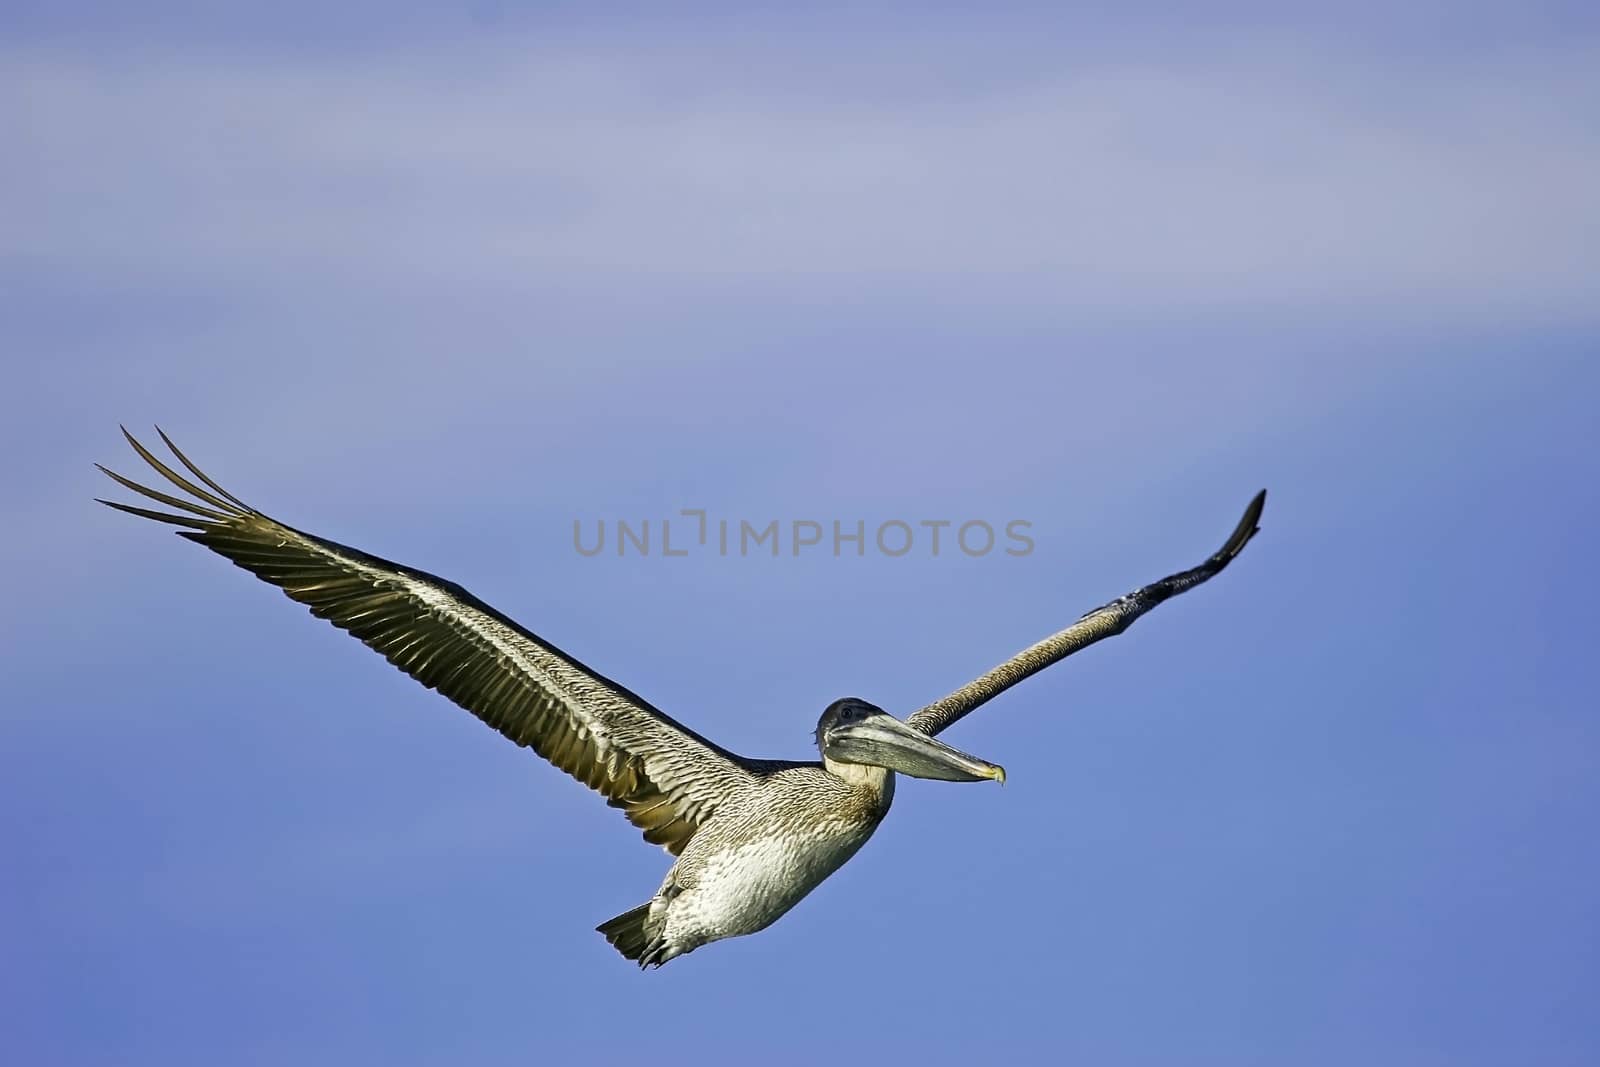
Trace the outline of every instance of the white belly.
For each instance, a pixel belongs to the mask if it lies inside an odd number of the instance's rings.
[[[714,852],[700,863],[693,888],[686,889],[670,902],[667,924],[672,941],[680,944],[705,942],[756,932],[775,921],[859,850],[876,825],[842,827],[821,837],[812,826],[806,835],[766,837]]]

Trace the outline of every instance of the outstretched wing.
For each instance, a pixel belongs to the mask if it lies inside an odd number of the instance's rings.
[[[623,810],[645,837],[676,855],[723,800],[752,786],[765,764],[736,756],[688,730],[629,691],[581,665],[454,583],[288,527],[247,506],[203,473],[158,429],[163,441],[200,486],[172,470],[124,430],[129,443],[145,461],[185,496],[157,491],[100,467],[122,486],[184,514],[100,501],[118,510],[186,528],[180,535],[223,555],[361,641],[428,688],[435,689],[519,745],[528,746]]]
[[[1251,501],[1234,531],[1220,549],[1199,566],[1156,581],[1092,611],[1067,628],[1039,642],[942,699],[911,714],[906,721],[910,726],[932,737],[1010,687],[1066,657],[1105,638],[1120,634],[1142,615],[1164,601],[1212,578],[1235,558],[1259,529],[1258,524],[1267,492],[1263,489]]]

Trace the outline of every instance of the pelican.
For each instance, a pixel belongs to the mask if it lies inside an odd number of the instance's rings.
[[[946,745],[936,735],[1004,691],[1076,651],[1120,633],[1155,606],[1221,573],[1257,532],[1266,492],[1257,493],[1223,546],[1197,567],[1166,577],[1095,609],[952,693],[900,720],[858,697],[836,700],[823,711],[814,735],[821,761],[760,760],[739,756],[696,734],[633,693],[583,665],[448,580],[297,530],[253,509],[205,474],[156,429],[186,478],[122,429],[137,455],[183,496],[147,487],[97,464],[100,470],[122,486],[174,512],[99,499],[116,510],[184,528],[178,534],[222,555],[384,656],[390,663],[601,794],[675,860],[650,900],[596,927],[615,949],[642,968],[661,965],[711,942],[761,931],[783,915],[859,850],[890,810],[896,774],[953,782],[1005,781],[1004,768]]]

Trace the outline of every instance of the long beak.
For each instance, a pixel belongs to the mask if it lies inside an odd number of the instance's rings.
[[[889,715],[875,715],[865,721],[835,728],[828,733],[825,742],[826,754],[831,758],[850,763],[878,766],[919,778],[961,782],[992,780],[1005,782],[1004,768],[957,750],[911,728]]]

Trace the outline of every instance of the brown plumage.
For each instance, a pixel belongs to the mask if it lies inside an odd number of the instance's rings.
[[[516,743],[531,748],[623,810],[646,838],[676,855],[722,800],[748,787],[767,762],[741,759],[679,724],[632,693],[547,644],[454,583],[291,528],[246,505],[204,474],[162,433],[162,440],[199,485],[172,470],[124,430],[129,443],[152,468],[195,499],[185,500],[142,486],[101,466],[101,470],[127,488],[188,514],[162,512],[101,500],[119,510],[187,528],[180,535],[226,557],[358,639],[425,686],[438,691]]]

